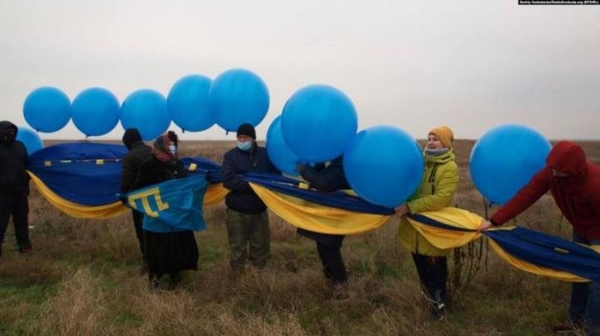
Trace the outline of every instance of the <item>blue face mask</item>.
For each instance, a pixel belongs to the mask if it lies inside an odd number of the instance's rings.
[[[247,151],[251,150],[252,146],[252,141],[240,142],[238,140],[237,144],[237,148],[243,151]]]
[[[170,152],[174,155],[178,154],[177,153],[177,150],[175,145],[170,145],[169,148]]]

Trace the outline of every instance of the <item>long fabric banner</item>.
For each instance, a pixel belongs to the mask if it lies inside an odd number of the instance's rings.
[[[483,236],[487,236],[494,251],[504,260],[524,271],[565,281],[580,282],[594,280],[600,281],[600,254],[591,248],[557,237],[519,227],[490,229],[483,232],[477,231],[484,218],[467,211],[454,208],[445,208],[439,211],[408,215],[409,222],[427,239],[434,245],[443,249],[460,247]],[[70,143],[47,147],[31,155],[27,167],[34,183],[42,195],[52,204],[71,216],[82,218],[108,218],[122,214],[128,210],[118,199],[121,167],[121,161],[127,152],[125,146],[93,143]],[[271,174],[244,174],[243,176],[271,210],[292,225],[313,231],[334,234],[357,234],[378,228],[391,220],[397,220],[392,209],[371,204],[353,194],[341,191],[326,193],[312,189],[301,181]],[[157,213],[159,219],[174,227],[182,223],[201,226],[182,226],[191,229],[203,229],[205,221],[199,219],[203,205],[219,204],[228,192],[221,184],[220,165],[203,158],[182,158],[183,162],[193,178],[170,181],[155,193],[145,189],[143,197],[135,193],[129,195],[129,205],[145,211],[150,218]]]
[[[104,219],[119,216],[128,210],[119,200],[122,159],[128,152],[126,147],[120,145],[83,142],[74,143],[58,144],[41,149],[29,156],[27,168],[34,184],[43,196],[53,205],[68,215],[78,218],[87,218]],[[211,183],[207,188],[204,199],[204,205],[212,205],[219,204],[228,192],[221,184],[220,165],[204,158],[182,158],[184,165],[192,175],[200,175]]]

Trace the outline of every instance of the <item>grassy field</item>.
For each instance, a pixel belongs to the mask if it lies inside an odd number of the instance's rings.
[[[139,275],[140,256],[129,214],[108,220],[85,220],[67,217],[32,190],[31,200],[31,237],[34,247],[34,255],[18,255],[12,227],[7,231],[3,257],[0,261],[0,335],[369,335],[546,335],[553,324],[566,318],[570,284],[525,273],[503,262],[481,241],[464,247],[449,258],[453,261],[460,256],[463,265],[461,273],[451,264],[452,279],[450,307],[446,318],[438,322],[432,321],[423,300],[410,254],[399,247],[395,239],[399,218],[394,218],[381,228],[365,234],[347,237],[342,251],[350,274],[350,298],[342,301],[333,299],[322,274],[314,242],[297,236],[294,227],[271,214],[272,240],[272,256],[267,268],[261,272],[251,271],[237,281],[229,279],[228,246],[224,223],[225,207],[221,205],[204,208],[208,230],[196,234],[200,252],[199,271],[185,273],[182,289],[157,293],[148,290],[147,277]],[[570,236],[570,226],[562,217],[549,196],[544,196],[540,201],[517,219],[515,224],[565,237]],[[462,182],[455,201],[458,206],[484,216],[486,212],[482,198],[471,183],[468,170],[468,160],[473,141],[459,140],[455,144]],[[204,156],[220,162],[223,154],[234,142],[188,142],[179,149],[183,156]],[[600,142],[580,142],[591,160],[600,162]]]

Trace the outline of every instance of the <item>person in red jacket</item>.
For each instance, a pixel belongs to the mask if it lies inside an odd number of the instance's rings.
[[[481,230],[485,230],[491,226],[499,226],[523,212],[549,190],[552,195],[556,204],[573,228],[573,240],[578,243],[600,247],[600,167],[588,161],[582,148],[574,143],[567,141],[560,141],[551,150],[546,160],[546,166],[533,177],[531,181],[503,206],[494,213],[490,220],[482,224]],[[568,322],[553,327],[555,332],[565,332],[580,327],[584,327],[588,335],[600,335],[600,281],[593,281],[589,283],[573,283]]]

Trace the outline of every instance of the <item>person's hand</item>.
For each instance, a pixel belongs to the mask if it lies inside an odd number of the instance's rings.
[[[409,210],[407,204],[402,204],[394,209],[397,214],[401,217],[407,214]]]
[[[119,200],[122,204],[126,206],[128,203],[128,197],[123,194],[118,193],[117,196]]]
[[[484,231],[490,228],[491,227],[493,227],[493,223],[492,225],[491,221],[484,221],[480,226],[479,231]]]

